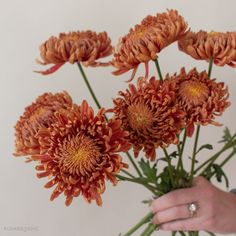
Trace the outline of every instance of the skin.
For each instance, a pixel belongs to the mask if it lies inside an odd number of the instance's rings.
[[[209,231],[215,233],[227,234],[236,232],[236,196],[235,194],[223,191],[213,185],[203,177],[195,177],[193,187],[185,189],[176,190],[166,194],[152,202],[151,209],[154,214],[153,223],[159,225],[160,229],[168,231]],[[188,209],[188,204],[193,202],[197,204],[197,212],[192,218]]]

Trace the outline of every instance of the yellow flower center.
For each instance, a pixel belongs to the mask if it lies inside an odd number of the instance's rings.
[[[95,168],[94,166],[100,158],[101,154],[97,145],[95,141],[85,136],[78,135],[74,137],[70,137],[64,141],[63,145],[61,146],[59,150],[61,159],[61,163],[63,171],[65,172],[69,172],[70,174],[85,175],[89,175]]]
[[[145,104],[141,103],[137,104],[133,104],[128,107],[127,114],[127,118],[132,129],[139,131],[151,126],[153,122],[153,115],[149,108]]]
[[[182,100],[187,103],[196,106],[202,104],[207,99],[209,94],[209,90],[207,86],[203,83],[196,81],[185,81],[180,85],[179,94]]]

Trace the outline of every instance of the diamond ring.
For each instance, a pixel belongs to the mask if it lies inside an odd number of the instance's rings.
[[[190,217],[192,217],[196,214],[197,210],[197,205],[194,203],[190,203],[189,205],[188,203],[188,208],[190,215]]]

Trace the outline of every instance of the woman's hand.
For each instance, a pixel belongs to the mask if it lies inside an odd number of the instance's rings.
[[[190,188],[176,190],[165,195],[153,201],[151,208],[154,214],[153,223],[160,225],[160,229],[171,231],[199,231],[201,230],[224,234],[236,232],[236,197],[233,193],[225,192],[221,190],[213,185],[203,177],[198,177],[194,179],[194,186]],[[195,215],[191,217],[188,207],[190,203],[195,203],[197,206],[197,210]]]

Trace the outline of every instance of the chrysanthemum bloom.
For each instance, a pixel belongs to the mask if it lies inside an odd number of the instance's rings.
[[[129,132],[128,140],[132,143],[135,157],[137,157],[141,148],[145,153],[146,157],[154,160],[156,156],[156,148],[160,147],[164,148],[171,144],[175,144],[179,142],[177,136],[185,124],[185,115],[184,113],[175,102],[175,93],[169,84],[164,84],[153,77],[149,81],[143,78],[139,78],[137,86],[130,84],[128,89],[124,92],[120,91],[119,93],[120,97],[114,99],[114,108],[112,110],[115,114],[115,119],[121,120],[123,129]]]
[[[195,68],[187,73],[183,67],[180,74],[171,76],[167,75],[163,83],[171,84],[171,87],[175,88],[176,92],[176,102],[178,103],[182,110],[186,112],[187,132],[188,136],[192,136],[194,129],[194,124],[199,124],[203,125],[212,124],[218,126],[220,124],[214,120],[216,116],[220,116],[230,104],[228,100],[229,95],[228,90],[225,86],[223,82],[216,82],[216,79],[210,79],[205,71],[199,73]]]
[[[105,181],[109,180],[115,185],[117,182],[115,175],[123,168],[128,166],[122,160],[119,152],[127,151],[130,145],[125,138],[129,134],[121,129],[121,122],[113,120],[106,122],[103,109],[95,116],[91,107],[84,101],[80,107],[75,104],[72,110],[61,110],[56,112],[53,125],[47,129],[42,129],[38,132],[38,136],[45,151],[45,154],[32,156],[33,160],[37,160],[41,163],[35,168],[40,172],[37,177],[49,177],[50,181],[44,186],[48,188],[56,186],[51,196],[51,201],[57,197],[63,192],[66,197],[66,206],[70,205],[74,197],[81,195],[89,202],[95,199],[98,205],[102,205],[101,195],[105,189]]]
[[[37,60],[38,63],[44,65],[50,64],[54,64],[53,67],[45,71],[39,71],[40,73],[45,74],[49,74],[54,72],[61,67],[64,63],[68,62],[72,64],[77,62],[81,62],[85,66],[106,66],[110,63],[103,63],[96,60],[108,56],[112,54],[112,50],[111,41],[106,32],[97,33],[89,30],[87,31],[83,31],[71,32],[67,34],[62,33],[57,37],[52,36],[45,42],[40,46],[40,54],[43,61]]]
[[[122,38],[116,48],[114,53],[114,57],[111,64],[118,69],[112,74],[119,75],[128,71],[132,69],[133,71],[132,75],[130,80],[132,80],[140,63],[146,63],[146,75],[148,72],[148,67],[147,65],[150,60],[154,60],[157,58],[157,54],[164,48],[170,44],[177,40],[184,35],[187,29],[187,24],[182,16],[180,16],[176,10],[170,10],[165,13],[159,14],[155,16],[148,16],[138,25],[131,29],[129,33]]]
[[[209,33],[204,31],[200,31],[197,33],[189,32],[186,36],[181,39],[178,44],[179,45],[179,49],[194,58],[198,60],[204,60],[208,61],[212,58],[215,64],[219,66],[230,65],[228,66],[236,67],[236,32],[229,32],[225,33],[215,32],[211,32]]]
[[[71,109],[72,105],[72,100],[67,92],[58,93],[54,94],[50,93],[46,93],[38,97],[34,103],[29,106],[25,108],[25,112],[20,118],[15,127],[16,133],[15,132],[16,139],[15,144],[16,148],[15,155],[18,156],[26,156],[35,154],[39,154],[41,151],[39,141],[36,136],[40,128],[46,128],[50,127],[50,126],[53,121],[53,116],[54,112],[63,109]]]

